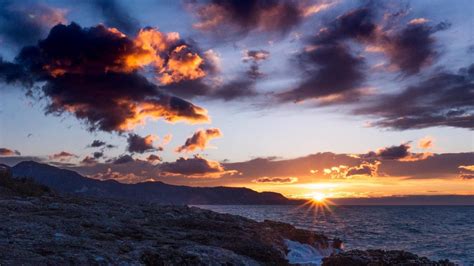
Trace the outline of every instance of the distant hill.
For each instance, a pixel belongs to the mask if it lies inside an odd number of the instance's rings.
[[[96,197],[108,198],[125,199],[135,201],[151,201],[166,204],[193,204],[197,205],[214,204],[230,205],[259,204],[265,205],[276,204],[290,204],[293,202],[280,194],[272,192],[257,192],[247,188],[217,187],[198,187],[178,186],[166,184],[162,182],[149,182],[134,184],[124,184],[113,180],[103,181],[88,178],[81,175],[76,172],[59,168],[53,166],[32,161],[23,161],[11,168],[14,177],[30,177],[40,184],[45,185],[60,193],[78,194]]]

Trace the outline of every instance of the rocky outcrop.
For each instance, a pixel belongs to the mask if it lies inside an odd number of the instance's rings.
[[[316,246],[328,246],[329,242],[326,237],[285,224],[267,221],[259,222],[237,216],[217,213],[193,207],[179,206],[166,206],[154,204],[136,204],[119,201],[45,195],[38,197],[24,197],[0,192],[0,265],[16,265],[21,264],[40,265],[49,263],[58,264],[137,264],[160,265],[207,265],[211,264],[252,265],[264,264],[287,265],[285,239],[310,243]]]
[[[454,266],[455,264],[448,261],[449,260],[432,261],[425,257],[421,257],[409,252],[394,250],[389,251],[381,250],[369,250],[365,251],[359,250],[352,250],[332,255],[323,259],[323,266],[345,266],[347,265],[356,266],[416,266],[420,265],[427,266]]]
[[[310,254],[328,256],[341,245],[340,241],[330,241],[326,236],[298,228],[288,224],[271,221],[257,222],[243,217],[218,213],[193,207],[159,205],[155,203],[133,203],[129,201],[59,195],[27,179],[11,179],[8,169],[0,166],[0,265],[67,265],[71,264],[86,265],[263,265],[288,265],[291,261],[321,261],[322,257],[315,259],[303,256]],[[399,251],[372,251],[351,251],[328,257],[323,259],[324,265],[420,265],[449,265],[447,264],[434,264],[426,258],[420,258],[413,254]]]

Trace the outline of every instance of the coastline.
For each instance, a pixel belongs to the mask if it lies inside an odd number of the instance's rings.
[[[31,265],[52,263],[57,264],[93,264],[106,265],[110,264],[151,265],[216,265],[228,263],[232,265],[287,265],[291,263],[304,263],[308,254],[318,255],[313,251],[320,252],[320,257],[313,257],[311,262],[320,261],[324,265],[364,265],[379,261],[385,261],[391,263],[414,263],[429,265],[453,265],[448,262],[434,262],[407,252],[399,251],[356,251],[340,252],[337,248],[339,244],[323,235],[310,231],[296,228],[289,224],[271,221],[259,222],[236,215],[222,214],[194,207],[182,206],[168,206],[149,203],[131,203],[123,201],[60,196],[49,193],[39,196],[22,196],[2,188],[0,195],[1,224],[0,261],[6,265],[20,264]]]

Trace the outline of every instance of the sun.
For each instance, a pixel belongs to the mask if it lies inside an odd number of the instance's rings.
[[[320,203],[324,202],[325,198],[326,198],[324,194],[322,193],[317,192],[319,193],[314,193],[312,197],[313,201]]]

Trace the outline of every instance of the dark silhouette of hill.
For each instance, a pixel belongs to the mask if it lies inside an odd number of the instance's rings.
[[[293,202],[280,194],[272,192],[257,192],[247,188],[217,187],[198,187],[178,186],[166,184],[162,182],[147,182],[135,184],[124,184],[113,180],[103,181],[87,178],[74,171],[58,168],[53,166],[32,161],[23,161],[11,168],[14,177],[29,177],[38,183],[49,187],[59,193],[77,194],[95,197],[125,199],[135,201],[150,201],[165,204],[193,204],[197,205],[212,204],[289,204]]]

